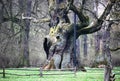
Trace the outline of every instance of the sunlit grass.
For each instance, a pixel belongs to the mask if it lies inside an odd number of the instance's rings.
[[[6,74],[6,79],[5,77],[4,79],[2,74],[0,74],[0,81],[103,81],[104,73],[104,69],[100,69],[92,68],[94,69],[88,68],[86,69],[88,69],[87,72],[83,72],[79,71],[76,73],[76,77],[74,74],[66,74],[67,73],[75,73],[71,71],[46,71],[42,73],[45,74],[65,74],[67,75],[43,75],[43,77],[40,77],[40,75],[39,68],[28,68],[28,69],[27,71],[23,69],[26,69],[24,68],[19,68],[19,70],[16,69],[16,71],[15,68],[13,68],[14,70],[6,69],[6,71],[4,72],[14,74],[19,74],[17,75],[12,75]],[[120,67],[116,67],[114,71],[113,69],[113,72],[120,73]],[[120,74],[115,76],[116,80],[116,81],[120,81]],[[22,75],[32,75],[30,74],[34,74],[36,75],[28,76],[19,76]],[[2,72],[2,70],[1,68],[0,72]],[[32,71],[28,71],[29,70],[34,70]]]

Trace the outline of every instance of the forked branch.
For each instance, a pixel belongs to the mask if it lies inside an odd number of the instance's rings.
[[[97,19],[87,26],[82,28],[83,29],[78,30],[77,32],[80,34],[89,34],[97,31],[101,29],[102,26],[101,26],[110,12],[112,8],[112,7],[115,3],[115,0],[110,0],[107,5],[102,15]]]

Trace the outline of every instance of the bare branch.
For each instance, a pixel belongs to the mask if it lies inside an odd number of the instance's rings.
[[[75,13],[76,13],[81,22],[81,24],[82,24],[86,23],[86,27],[89,23],[89,22],[88,18],[84,15],[83,16],[82,10],[77,8],[73,5],[70,6],[70,10],[71,10]]]
[[[104,11],[103,13],[99,18],[99,20],[105,20],[107,16],[110,12],[112,8],[112,7],[115,3],[115,0],[111,0],[114,2],[108,2],[107,6]]]
[[[112,2],[108,2],[108,3],[103,13],[97,20],[93,21],[90,25],[83,28],[78,31],[78,33],[83,34],[87,34],[95,32],[101,29],[102,26],[101,26],[106,18],[110,12],[112,8],[113,4],[114,6],[115,0],[112,0]]]
[[[92,16],[96,19],[98,19],[97,15],[92,11],[86,8],[83,8],[83,10],[87,11],[92,14]]]
[[[112,51],[116,51],[120,49],[120,47],[116,47],[118,48],[109,48],[111,52]]]
[[[9,13],[7,9],[6,5],[5,5],[3,0],[1,0],[0,3],[2,4],[5,11],[8,17],[9,17]]]
[[[22,14],[22,19],[26,19],[31,20],[35,18],[32,17],[25,17],[23,13]]]
[[[105,4],[104,4],[100,1],[97,2],[102,5],[104,7],[106,7]]]
[[[20,30],[11,36],[8,37],[4,39],[2,39],[0,43],[2,43],[6,40],[8,40],[16,36],[23,31],[22,29]]]
[[[84,34],[88,34],[92,33],[101,29],[101,26],[98,25],[100,25],[99,22],[101,21],[95,21],[93,22],[88,26],[81,29],[77,31],[80,35]]]
[[[21,20],[15,17],[13,18],[3,17],[3,18],[2,22],[0,22],[1,23],[8,22],[6,21],[11,21],[19,25],[20,25]]]
[[[27,17],[22,14],[22,18],[23,20],[26,19],[31,20],[36,23],[41,23],[46,22],[50,22],[50,18],[37,19],[32,17]]]

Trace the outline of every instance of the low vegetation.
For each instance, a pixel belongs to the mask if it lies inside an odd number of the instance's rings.
[[[103,81],[104,79],[104,69],[98,68],[86,68],[88,69],[87,72],[83,72],[79,71],[76,73],[76,77],[74,73],[73,75],[74,72],[70,71],[44,71],[43,74],[52,74],[50,75],[43,75],[43,77],[40,77],[40,75],[39,68],[17,68],[19,69],[14,68],[10,69],[11,68],[5,70],[6,74],[5,76],[6,76],[4,79],[2,74],[0,74],[0,80],[1,81],[79,81],[77,80],[82,81]],[[117,73],[115,77],[117,79],[114,81],[120,81],[120,67],[115,67],[113,71],[115,73]],[[64,75],[51,75],[53,74],[66,74]],[[0,69],[0,73],[2,72],[2,69]],[[73,74],[68,74],[71,73]],[[26,75],[28,76],[23,76]]]

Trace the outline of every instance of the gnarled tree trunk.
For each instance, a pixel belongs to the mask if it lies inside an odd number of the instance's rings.
[[[76,40],[80,35],[93,33],[101,29],[102,26],[101,26],[106,18],[110,12],[110,11],[116,0],[109,0],[103,13],[100,17],[95,19],[92,23],[89,23],[89,17],[84,15],[83,12],[83,5],[79,6],[81,7],[79,8],[74,5],[74,0],[48,0],[49,6],[50,18],[51,16],[50,23],[50,30],[49,35],[45,37],[44,46],[44,48],[47,54],[47,59],[49,60],[53,59],[56,68],[67,68],[74,67],[73,64],[73,59],[74,39],[73,40],[74,34],[74,25],[76,25]],[[71,23],[68,16],[68,13],[70,10],[74,12],[77,15],[79,19],[79,23],[75,24]],[[79,59],[76,59],[76,65],[78,60]],[[76,67],[78,68],[81,66],[79,65]],[[84,3],[84,0],[83,1]]]

